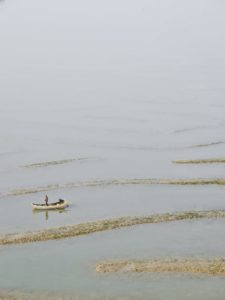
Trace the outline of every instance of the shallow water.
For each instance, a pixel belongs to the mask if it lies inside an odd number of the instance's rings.
[[[213,299],[220,299],[224,292],[224,277],[182,275],[136,274],[138,275],[122,274],[108,275],[95,273],[95,264],[102,261],[116,259],[127,259],[171,257],[207,258],[223,256],[225,244],[224,233],[225,220],[205,220],[204,221],[176,222],[165,224],[142,225],[127,229],[115,230],[111,232],[94,234],[90,236],[45,243],[38,243],[24,246],[6,247],[0,248],[1,257],[0,262],[0,275],[1,279],[0,288],[27,290],[35,292],[54,292],[89,296],[93,295],[106,296],[125,296],[150,297],[150,299],[167,299],[180,299],[181,295],[183,299]]]
[[[225,126],[224,81],[225,71],[224,4],[220,1],[197,0],[181,1],[176,0],[138,1],[129,0],[108,2],[103,1],[41,0],[37,1],[23,0],[19,1],[5,0],[0,3],[0,233],[20,232],[114,217],[192,210],[224,209],[224,196],[225,186],[208,186],[131,185],[66,188],[21,196],[6,196],[15,189],[35,188],[52,184],[64,185],[73,182],[119,179],[148,178],[224,178],[225,164],[185,165],[172,164],[172,160],[224,157],[225,145]],[[166,256],[181,255],[222,256],[224,220],[141,226],[74,239],[30,245],[0,248],[0,289],[8,290],[60,291],[64,293],[120,295],[150,299],[224,299],[223,278],[202,278],[163,276],[132,276],[125,278],[114,276],[97,276],[93,270],[93,262],[106,258],[149,257],[162,254]],[[70,200],[70,207],[63,212],[32,213],[30,202],[42,202],[47,192],[50,202],[62,198]],[[23,168],[30,164],[79,158],[89,158],[64,164],[37,168]],[[54,280],[62,280],[63,285],[54,285]]]
[[[73,224],[101,219],[105,219],[123,216],[150,215],[158,213],[195,210],[204,210],[225,209],[224,198],[224,189],[216,186],[205,186],[207,187],[197,186],[192,187],[184,186],[135,186],[130,186],[81,188],[61,191],[66,199],[70,199],[70,204],[69,208],[63,211],[32,211],[30,203],[32,198],[32,202],[40,202],[40,195],[38,194],[12,197],[2,200],[5,213],[1,216],[0,223],[1,224],[0,233],[17,232],[46,228],[54,226]],[[59,191],[52,191],[49,194],[50,199],[55,199],[58,195]]]

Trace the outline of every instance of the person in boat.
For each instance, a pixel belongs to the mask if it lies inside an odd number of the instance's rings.
[[[48,206],[48,196],[46,194],[45,199],[46,206]]]

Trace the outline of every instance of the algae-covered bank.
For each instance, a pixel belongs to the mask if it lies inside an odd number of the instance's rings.
[[[225,260],[221,258],[219,259],[213,259],[209,260],[205,259],[170,259],[142,260],[138,261],[133,260],[129,261],[108,262],[96,264],[96,271],[101,273],[116,272],[131,272],[138,273],[142,272],[159,273],[179,273],[200,274],[204,274],[216,276],[225,276]]]
[[[50,161],[35,163],[30,164],[22,166],[25,168],[38,168],[59,165],[71,163],[77,161],[81,161],[89,159],[87,158],[70,158],[72,159],[68,159],[58,160]]]
[[[221,163],[225,163],[225,158],[208,158],[206,159],[200,159],[184,160],[177,160],[173,161],[173,163],[178,164],[212,164],[217,163],[217,164]]]
[[[73,182],[62,184],[52,184],[45,186],[40,186],[32,188],[16,189],[9,191],[6,195],[2,195],[6,197],[13,196],[18,196],[22,195],[33,194],[43,192],[47,192],[55,190],[90,187],[102,187],[113,186],[136,185],[193,185],[225,185],[225,178],[192,178],[184,179],[186,178],[178,179],[162,179],[140,178],[135,178],[133,179],[119,179],[101,180],[91,181],[77,182]]]
[[[24,244],[25,243],[46,241],[51,240],[62,239],[70,237],[74,237],[82,235],[86,235],[97,232],[105,231],[138,225],[143,224],[148,224],[163,223],[177,221],[187,220],[219,218],[225,218],[225,211],[221,210],[216,211],[190,211],[173,213],[169,213],[161,214],[139,217],[123,217],[115,219],[109,219],[78,224],[65,226],[56,228],[52,228],[38,231],[21,233],[16,234],[7,234],[0,236],[0,245]]]

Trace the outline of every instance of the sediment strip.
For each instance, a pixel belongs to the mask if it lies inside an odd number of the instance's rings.
[[[218,145],[223,144],[225,143],[225,141],[216,141],[218,142],[214,142],[202,144],[195,144],[188,146],[183,146],[165,147],[147,146],[121,146],[118,148],[123,149],[132,150],[149,151],[171,151],[187,149],[203,148],[206,147],[214,146]]]
[[[202,159],[186,160],[177,160],[173,161],[173,163],[180,164],[200,164],[217,163],[225,163],[225,158],[212,158],[210,159]]]
[[[40,186],[32,188],[18,189],[14,189],[1,197],[8,196],[14,196],[30,194],[54,190],[70,188],[89,187],[105,186],[116,185],[156,185],[210,185],[225,185],[225,178],[196,178],[191,179],[123,179],[101,180],[90,181],[78,182],[74,182],[63,184],[53,184],[45,186]]]
[[[200,148],[212,146],[223,144],[225,143],[224,141],[219,141],[217,142],[213,142],[205,144],[198,144],[187,147],[188,148]]]
[[[68,294],[65,292],[36,292],[38,291],[32,292],[21,292],[20,290],[16,291],[11,291],[11,290],[8,292],[4,292],[0,291],[0,300],[53,300],[139,300],[137,299],[143,300],[143,298],[139,298],[131,296],[111,296],[91,295],[76,295]]]
[[[83,158],[75,158],[60,160],[50,161],[35,163],[22,166],[22,167],[27,168],[33,168],[46,167],[54,165],[66,164],[69,163],[76,161],[84,160],[89,159],[85,157]]]
[[[40,292],[34,291],[36,292],[31,292],[11,291],[3,293],[4,292],[0,291],[0,300],[53,300],[143,300],[143,297],[141,296],[123,295],[119,296],[112,295],[111,297],[110,295],[106,296],[89,294],[85,295],[77,295],[77,293],[74,294],[76,295],[68,294],[66,293],[68,292]]]
[[[96,271],[101,273],[116,272],[133,272],[137,273],[139,272],[162,273],[189,273],[194,274],[221,275],[225,275],[225,260],[222,258],[218,259],[165,259],[143,260],[131,260],[125,261],[105,262],[97,264]]]
[[[159,214],[147,216],[137,217],[125,217],[110,219],[96,221],[72,225],[64,226],[53,228],[37,231],[21,233],[10,234],[0,235],[0,245],[21,244],[32,242],[36,242],[52,240],[78,236],[83,235],[104,231],[128,227],[136,225],[145,224],[157,223],[170,222],[174,221],[195,219],[210,218],[225,218],[225,211],[221,210],[215,210],[210,211],[190,211],[171,213]]]

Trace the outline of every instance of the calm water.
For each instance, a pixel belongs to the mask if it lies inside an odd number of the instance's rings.
[[[97,295],[101,297],[113,296],[118,297],[124,296],[131,297],[135,296],[140,299],[222,299],[225,292],[224,277],[216,277],[204,276],[196,277],[189,275],[150,275],[146,274],[126,275],[101,275],[95,273],[96,262],[114,259],[176,257],[205,258],[214,256],[219,257],[223,256],[225,244],[224,231],[225,221],[207,221],[180,222],[178,227],[176,222],[168,224],[156,224],[120,230],[116,230],[112,232],[94,234],[90,236],[51,242],[22,246],[9,247],[0,249],[1,258],[0,263],[1,289],[18,290],[24,289],[34,292],[56,292],[68,295],[73,294],[87,296]],[[61,283],[56,285],[56,281]]]
[[[224,157],[225,145],[225,93],[224,86],[225,70],[224,3],[218,0],[179,1],[175,0],[105,1],[39,0],[1,0],[0,6],[0,233],[24,231],[125,215],[138,215],[189,210],[224,209],[225,188],[217,186],[151,186],[133,185],[86,187],[48,191],[49,199],[67,198],[72,205],[64,212],[32,213],[30,203],[43,201],[45,192],[23,196],[4,196],[14,189],[34,188],[51,184],[63,184],[98,180],[140,178],[224,178],[225,168],[224,164],[200,165],[173,165],[172,160]],[[0,248],[0,286],[1,290],[42,291],[47,290],[66,293],[97,294],[101,287],[103,296],[113,296],[124,295],[149,299],[224,299],[223,279],[202,278],[140,277],[119,278],[112,276],[100,277],[95,274],[92,264],[99,259],[120,257],[155,257],[159,252],[166,256],[181,255],[222,256],[224,221],[194,223],[146,226],[81,238],[19,247]],[[23,168],[29,164],[71,158],[88,158],[66,164],[37,168]],[[56,257],[57,261],[53,274],[47,278],[46,270],[53,266]],[[63,275],[63,286],[54,287],[53,281],[61,278],[61,271]],[[28,275],[36,270],[35,277]],[[24,264],[28,256],[30,264]]]

